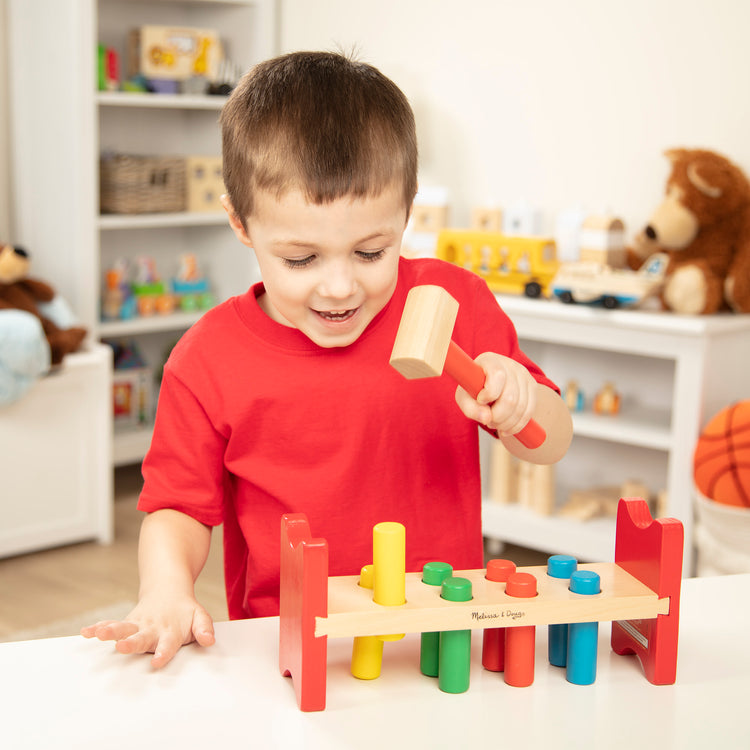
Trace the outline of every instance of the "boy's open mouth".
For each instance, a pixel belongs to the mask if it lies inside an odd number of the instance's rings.
[[[316,310],[317,314],[326,320],[333,322],[341,322],[349,319],[357,312],[357,308],[351,309],[340,311],[328,311]]]

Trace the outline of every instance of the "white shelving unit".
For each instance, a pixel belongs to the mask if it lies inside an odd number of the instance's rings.
[[[622,397],[621,413],[616,416],[598,416],[587,410],[574,415],[574,441],[568,454],[556,467],[556,502],[561,505],[571,489],[618,484],[630,478],[646,482],[654,494],[664,488],[668,494],[668,514],[684,522],[686,540],[684,573],[692,571],[693,511],[692,454],[701,428],[712,415],[735,400],[750,397],[750,315],[681,316],[668,313],[631,310],[610,310],[502,295],[497,299],[515,324],[523,349],[562,387],[575,378],[589,401],[607,380],[613,382]],[[482,509],[485,536],[546,551],[572,554],[588,562],[614,559],[614,520],[603,519],[581,522],[550,516],[541,516],[516,505],[501,505],[486,498]]]
[[[193,253],[209,279],[217,301],[245,291],[258,277],[252,254],[235,239],[223,212],[126,215],[99,215],[99,158],[102,151],[149,155],[220,155],[218,116],[225,97],[101,92],[96,91],[96,50],[98,42],[118,50],[122,72],[126,70],[128,31],[148,23],[217,29],[228,57],[242,70],[274,54],[276,46],[276,0],[55,0],[8,0],[9,49],[16,241],[32,252],[34,274],[53,282],[91,332],[91,339],[133,339],[150,367],[158,371],[171,344],[200,316],[189,312],[123,321],[101,321],[100,300],[105,271],[117,260],[151,256],[164,280],[175,274],[181,253]],[[114,432],[114,464],[140,461],[151,438],[147,425],[129,433]],[[43,54],[31,55],[28,50],[44,50]]]

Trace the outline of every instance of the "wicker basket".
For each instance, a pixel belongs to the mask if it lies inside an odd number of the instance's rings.
[[[183,211],[186,207],[186,163],[184,157],[163,157],[120,155],[102,156],[100,163],[100,212],[105,213],[127,214]]]

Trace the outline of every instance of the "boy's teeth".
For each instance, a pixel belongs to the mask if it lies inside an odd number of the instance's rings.
[[[353,314],[353,310],[348,310],[344,311],[320,311],[320,315],[325,318],[331,320],[341,320],[345,319],[349,317]]]

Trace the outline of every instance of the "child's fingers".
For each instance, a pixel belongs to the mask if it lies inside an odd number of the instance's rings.
[[[119,640],[129,636],[138,631],[138,626],[130,622],[111,620],[104,620],[93,625],[82,628],[80,632],[83,637],[90,638],[95,637],[102,641],[113,640]]]
[[[178,651],[182,645],[182,639],[169,630],[161,635],[154,649],[148,649],[153,651],[154,655],[151,660],[151,665],[155,668],[161,668],[168,664]]]
[[[463,413],[468,418],[482,424],[487,424],[491,421],[492,415],[490,406],[485,404],[481,404],[476,400],[460,386],[456,388],[455,397],[456,402]]]
[[[141,629],[129,635],[118,640],[115,645],[116,650],[120,653],[125,654],[137,654],[154,652],[157,641],[157,634],[152,630]]]
[[[196,642],[201,646],[208,646],[213,645],[215,641],[215,637],[212,619],[205,609],[199,608],[195,612],[192,627],[192,632]]]
[[[492,423],[500,435],[513,435],[520,431],[531,420],[535,406],[533,391],[527,387],[525,383],[521,382],[516,384],[514,388],[507,387],[501,400],[492,406]]]

